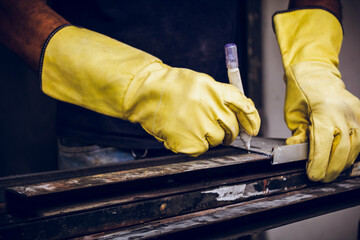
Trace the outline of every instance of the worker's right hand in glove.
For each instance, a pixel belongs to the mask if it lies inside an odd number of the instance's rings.
[[[227,144],[232,142],[238,134],[240,125],[249,135],[257,135],[260,124],[260,119],[257,111],[252,101],[244,96],[240,91],[231,85],[217,82],[207,75],[186,69],[176,68],[165,65],[157,58],[139,50],[100,34],[85,29],[72,26],[67,26],[53,31],[43,49],[41,70],[42,90],[50,96],[60,100],[81,106],[103,114],[138,123],[149,133],[160,141],[164,142],[164,146],[176,153],[184,153],[195,156],[204,152],[210,147],[223,143]]]
[[[292,130],[293,136],[286,140],[288,144],[306,143],[309,135],[310,145],[309,160],[307,164],[307,173],[309,178],[314,181],[331,182],[345,169],[350,167],[358,156],[360,149],[360,103],[359,99],[346,90],[338,68],[338,56],[343,36],[341,24],[335,16],[323,9],[304,9],[280,13],[274,15],[274,25],[282,56],[285,73],[286,89],[285,116],[288,127]]]

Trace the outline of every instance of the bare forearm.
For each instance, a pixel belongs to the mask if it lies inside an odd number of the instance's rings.
[[[15,1],[9,0],[2,0],[0,3],[0,40],[3,44],[23,58],[27,62],[35,69],[38,69],[39,61],[42,47],[49,34],[57,27],[67,23],[69,23],[50,8],[49,8],[44,0],[19,0]]]
[[[341,22],[342,17],[341,8],[341,1],[339,0],[290,0],[289,3],[289,9],[303,7],[321,7],[330,10]]]

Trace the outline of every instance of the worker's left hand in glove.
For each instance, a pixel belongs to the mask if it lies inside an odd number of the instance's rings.
[[[286,90],[285,111],[285,117],[288,127],[293,132],[293,136],[286,140],[288,144],[294,144],[307,142],[309,136],[310,145],[309,159],[307,163],[307,173],[310,180],[328,182],[333,180],[345,169],[350,167],[358,156],[360,149],[360,103],[359,99],[346,90],[338,68],[338,56],[343,36],[341,24],[335,16],[325,10],[319,9],[303,9],[283,13],[279,13],[274,16],[274,25],[277,38],[280,47],[285,73]]]
[[[158,58],[110,38],[83,28],[79,28],[72,26],[67,26],[51,34],[43,49],[42,63],[40,70],[42,82],[42,88],[45,93],[57,99],[84,107],[103,114],[138,123],[149,133],[160,141],[164,142],[165,147],[177,153],[184,153],[196,156],[204,152],[210,147],[223,143],[227,144],[232,142],[239,133],[239,124],[249,135],[257,135],[260,124],[260,119],[257,111],[252,101],[244,96],[240,91],[231,85],[217,82],[208,75],[185,69],[171,67],[162,63]]]

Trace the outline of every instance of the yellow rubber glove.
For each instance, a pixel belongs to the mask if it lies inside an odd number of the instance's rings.
[[[287,140],[287,144],[295,144],[305,142],[310,138],[310,146],[309,159],[307,163],[307,172],[309,179],[316,181],[331,182],[345,169],[352,165],[360,151],[360,135],[359,131],[360,117],[360,103],[359,99],[346,90],[338,68],[338,56],[341,46],[343,34],[341,24],[335,16],[323,9],[304,9],[276,14],[273,19],[274,26],[282,57],[285,72],[286,92],[285,106],[284,110],[286,122],[293,135]]]
[[[221,143],[230,144],[239,133],[239,123],[250,135],[257,135],[260,124],[260,119],[257,111],[252,101],[244,96],[239,90],[230,85],[217,82],[208,75],[187,69],[173,68],[164,64],[157,58],[113,39],[89,30],[72,26],[67,26],[55,33],[44,48],[41,78],[43,92],[56,99],[81,106],[103,114],[141,124],[144,129],[160,141],[164,142],[164,146],[176,153],[184,153],[196,156],[208,150],[209,146],[215,146]]]

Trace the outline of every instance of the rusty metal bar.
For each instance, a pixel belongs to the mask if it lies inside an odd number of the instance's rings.
[[[177,192],[173,189],[169,193],[165,188],[165,193],[159,194],[138,196],[138,199],[134,199],[112,206],[96,208],[90,210],[74,212],[51,217],[29,218],[25,221],[0,227],[0,237],[10,237],[16,239],[21,236],[27,239],[32,239],[39,235],[54,239],[61,238],[67,238],[119,228],[129,227],[142,223],[160,219],[191,214],[198,216],[197,212],[204,214],[218,210],[224,211],[223,207],[230,206],[246,206],[254,199],[266,199],[263,204],[272,200],[277,199],[285,206],[288,199],[290,205],[294,203],[289,197],[283,202],[284,196],[291,196],[295,190],[307,189],[315,187],[318,189],[322,189],[320,193],[309,198],[304,198],[297,199],[306,201],[334,194],[360,189],[360,185],[359,180],[342,183],[337,183],[336,188],[319,183],[315,184],[307,180],[305,173],[301,172],[283,174],[279,176],[256,179],[251,181],[226,184],[220,184],[220,186],[203,189],[199,189],[195,191],[189,191],[188,186]],[[264,210],[270,210],[266,207],[274,208],[274,205],[268,203],[263,206],[257,205],[258,209],[254,208],[253,211],[243,210],[239,213],[255,214]],[[359,173],[359,165],[341,176],[341,178],[357,177]],[[222,216],[226,218],[211,217],[210,220],[228,221],[229,214],[225,211]],[[185,221],[182,226],[186,226],[186,229],[191,229],[190,225]],[[279,198],[276,195],[286,193]],[[175,226],[180,223],[175,222]]]
[[[50,194],[57,192],[62,192],[108,185],[114,183],[126,182],[140,180],[145,180],[156,177],[166,176],[190,172],[194,172],[202,170],[210,170],[216,168],[220,168],[264,160],[270,160],[270,157],[252,153],[249,154],[233,155],[203,159],[197,159],[189,162],[181,163],[175,163],[159,166],[152,166],[144,168],[139,168],[121,171],[99,174],[89,176],[73,178],[68,179],[35,184],[22,186],[15,186],[8,189],[26,197],[33,197]]]
[[[128,170],[137,168],[141,168],[159,166],[174,163],[186,162],[195,160],[193,159],[195,158],[184,155],[166,155],[162,157],[150,158],[128,162],[129,163],[112,164],[101,166],[92,167],[76,169],[65,170],[61,170],[29,174],[11,176],[7,177],[0,178],[0,203],[6,202],[5,201],[4,195],[5,189],[13,186],[28,185],[52,181],[61,180],[72,178],[81,177],[105,173],[112,172]],[[248,152],[240,150],[236,151],[232,148],[223,146],[214,148],[202,155],[202,158],[207,158],[211,157],[222,156],[232,154],[240,154]]]
[[[289,173],[279,172],[280,176],[271,177],[270,173],[267,177],[263,175],[263,179],[256,178],[251,181],[244,181],[245,179],[241,177],[228,179],[214,180],[210,182],[204,182],[175,186],[171,186],[164,188],[152,188],[144,191],[94,199],[90,199],[86,201],[80,201],[64,204],[49,205],[45,204],[40,207],[35,203],[30,204],[23,202],[24,206],[31,209],[35,216],[53,216],[62,215],[68,213],[80,212],[86,210],[91,210],[113,206],[131,204],[140,200],[143,202],[154,198],[159,199],[166,198],[169,196],[176,195],[176,197],[170,197],[173,201],[174,205],[171,207],[179,209],[182,213],[186,209],[193,211],[210,207],[214,207],[231,202],[236,202],[293,190],[302,188],[313,184],[308,181],[306,175],[302,172]],[[194,200],[203,198],[207,195],[201,206],[192,203],[188,205],[185,204]],[[225,196],[217,196],[218,193]],[[174,214],[172,210],[168,214]],[[216,199],[222,199],[220,202]],[[17,204],[11,207],[19,206]],[[164,210],[161,216],[164,216]],[[155,215],[151,215],[153,218]]]
[[[234,239],[276,227],[350,207],[352,207],[360,204],[360,182],[358,177],[354,179],[349,179],[325,185],[318,185],[313,187],[287,193],[226,206],[188,214],[151,222],[132,227],[75,238],[78,240],[109,239]]]
[[[218,153],[210,154],[198,159],[188,158],[183,162],[172,159],[146,167],[126,167],[122,170],[86,176],[7,188],[7,205],[10,215],[0,215],[0,238],[23,239],[55,239],[68,238],[121,228],[125,229],[136,225],[161,219],[207,211],[237,204],[250,202],[261,199],[266,199],[281,194],[326,185],[310,182],[306,176],[304,163],[294,163],[276,166],[271,165],[269,160],[266,156],[254,154],[244,154],[238,150],[232,149],[225,154],[223,150]],[[352,169],[342,174],[339,180],[358,177],[360,173],[359,162]]]
[[[210,157],[186,162],[165,164],[165,165],[143,168],[138,168],[121,171],[67,179],[22,186],[11,187],[7,189],[6,194],[8,210],[15,214],[35,217],[36,216],[46,216],[53,215],[60,211],[56,209],[66,209],[65,212],[81,210],[99,207],[110,204],[119,204],[140,197],[145,194],[148,195],[147,191],[169,191],[168,188],[180,187],[189,191],[197,186],[193,183],[201,183],[202,185],[197,187],[213,186],[207,182],[221,181],[223,179],[233,179],[233,181],[240,177],[243,180],[256,177],[254,174],[254,169],[262,169],[255,172],[258,174],[265,171],[268,176],[280,171],[285,168],[273,168],[272,170],[266,169],[270,164],[269,158],[265,156],[257,154],[236,154],[217,157]],[[117,201],[112,201],[115,197]],[[84,207],[85,202],[88,207]],[[250,166],[253,170],[249,170]]]

